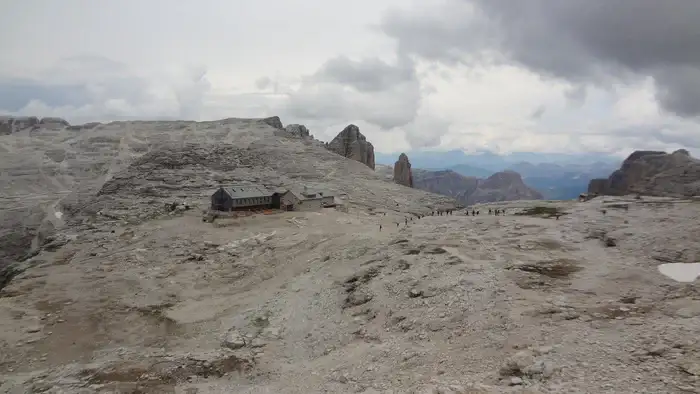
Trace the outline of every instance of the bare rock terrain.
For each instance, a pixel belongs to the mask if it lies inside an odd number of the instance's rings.
[[[281,129],[264,120],[229,119],[213,122],[114,122],[80,134],[65,129],[33,133],[21,131],[0,142],[15,161],[2,161],[15,187],[2,190],[11,207],[40,211],[43,239],[0,292],[0,392],[15,393],[572,393],[700,393],[700,290],[696,281],[677,282],[659,273],[658,264],[699,262],[700,202],[667,198],[604,197],[584,202],[517,201],[477,205],[475,209],[502,208],[506,216],[430,215],[436,209],[452,209],[454,200],[393,183],[359,162],[342,157],[307,139],[279,137]],[[271,187],[299,184],[324,187],[342,197],[343,208],[201,221],[213,186],[230,181],[261,183]],[[170,211],[164,208],[175,200],[198,208]]]
[[[670,154],[659,151],[637,151],[631,154],[622,164],[620,169],[613,172],[608,179],[595,179],[590,182],[587,192],[608,195],[621,195],[638,193],[642,195],[687,197],[700,195],[700,160],[691,157],[686,150],[680,149]]]
[[[343,130],[330,142],[325,146],[330,150],[340,155],[362,163],[374,170],[375,164],[374,147],[359,130],[358,126],[350,124]]]
[[[141,121],[100,124],[78,132],[65,125],[55,126],[56,122],[29,126],[0,138],[0,147],[3,183],[0,198],[0,272],[13,261],[30,257],[45,245],[54,242],[57,228],[79,224],[84,227],[95,221],[110,220],[136,222],[150,219],[169,213],[163,208],[169,203],[191,199],[203,202],[219,183],[257,183],[272,187],[287,187],[303,184],[312,188],[320,187],[346,197],[349,204],[387,206],[399,209],[426,209],[442,204],[452,204],[451,200],[419,191],[407,191],[397,185],[389,185],[365,166],[326,150],[322,142],[286,131],[278,117],[262,119],[227,119],[210,122],[175,121],[171,122]],[[390,190],[393,197],[377,194],[377,190]]]
[[[413,187],[413,179],[410,161],[405,153],[402,153],[399,157],[394,166],[393,171],[393,179],[395,183],[405,186],[409,187]]]

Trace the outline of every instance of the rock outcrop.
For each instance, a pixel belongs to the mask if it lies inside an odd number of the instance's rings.
[[[619,169],[615,171],[606,179],[594,179],[589,183],[588,192],[607,195],[616,195],[639,194],[655,196],[684,197],[700,195],[700,160],[690,156],[687,150],[681,149],[670,154],[660,151],[635,151],[624,161]]]
[[[338,134],[331,142],[326,145],[326,148],[342,156],[361,162],[374,170],[375,164],[374,147],[359,130],[356,125],[351,124]]]
[[[285,127],[285,131],[296,137],[298,137],[303,139],[308,138],[313,138],[306,126],[298,124],[290,124]]]
[[[526,185],[519,174],[513,171],[505,171],[496,173],[486,179],[482,179],[475,177],[467,177],[450,170],[433,171],[419,170],[413,170],[414,187],[423,190],[452,197],[461,203],[467,205],[490,202],[520,200],[534,200],[543,199],[542,194]]]
[[[398,159],[395,163],[393,170],[393,179],[395,183],[405,186],[409,187],[413,187],[413,178],[412,174],[410,161],[405,153],[401,153]]]
[[[45,117],[40,120],[39,124],[44,126],[51,127],[57,127],[61,128],[70,126],[70,123],[68,122],[64,119],[56,117]]]
[[[36,117],[16,117],[4,116],[0,118],[0,135],[9,135],[17,132],[24,129],[33,127],[39,124],[40,120]]]
[[[284,130],[284,127],[279,117],[277,116],[271,116],[273,117],[263,118],[262,121],[263,122],[269,125],[274,128]]]
[[[33,116],[0,116],[0,135],[8,135],[19,132],[26,129],[49,128],[54,129],[62,129],[70,126],[70,123],[61,118],[51,117],[40,118]]]

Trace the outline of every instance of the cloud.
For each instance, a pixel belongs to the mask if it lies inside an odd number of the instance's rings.
[[[420,84],[412,62],[407,58],[401,58],[393,65],[376,58],[368,58],[361,60],[352,60],[346,57],[336,57],[327,61],[314,73],[303,78],[299,88],[288,91],[288,103],[285,109],[292,116],[307,120],[323,120],[336,123],[340,121],[354,122],[362,120],[386,130],[407,125],[414,120],[421,103],[421,95]]]
[[[202,67],[182,67],[162,72],[157,76],[136,74],[123,64],[104,57],[83,55],[65,58],[50,66],[34,78],[0,78],[0,113],[41,116],[59,116],[75,123],[145,117],[167,119],[198,119],[207,94],[211,87],[206,77],[206,69]]]
[[[272,85],[272,81],[269,77],[265,76],[262,77],[257,79],[255,83],[256,87],[260,90],[264,90],[271,86]]]
[[[385,17],[382,24],[383,31],[397,40],[400,50],[406,53],[447,63],[504,62],[525,67],[545,77],[563,79],[575,84],[594,84],[605,87],[615,82],[627,83],[636,79],[652,75],[659,91],[657,99],[664,109],[675,114],[694,117],[700,115],[698,76],[700,68],[700,2],[688,1],[624,0],[608,1],[572,0],[557,2],[537,0],[515,2],[508,0],[444,0],[428,11],[394,11]]]
[[[574,107],[579,107],[585,102],[587,95],[587,89],[586,85],[579,85],[569,89],[564,93],[567,100],[567,104]]]
[[[427,115],[425,116],[421,116],[404,128],[405,137],[410,146],[415,149],[426,148],[431,148],[440,145],[442,137],[449,133],[449,129],[450,125],[449,121],[432,116]]]
[[[539,119],[543,116],[546,111],[546,107],[543,105],[541,105],[534,109],[530,116],[533,119]]]
[[[402,58],[394,67],[376,58],[365,59],[361,61],[353,61],[343,55],[329,60],[325,63],[321,67],[310,79],[316,82],[325,83],[334,83],[351,87],[360,92],[368,93],[385,91],[403,83],[417,81],[413,63],[408,58]]]

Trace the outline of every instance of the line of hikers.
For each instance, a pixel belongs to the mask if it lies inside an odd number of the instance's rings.
[[[440,210],[432,211],[428,214],[417,214],[416,216],[419,220],[429,215],[432,216],[438,215],[437,216],[453,215],[454,210],[450,209],[446,210]],[[492,214],[497,216],[506,214],[504,209],[488,209],[488,215]],[[476,216],[480,214],[480,210],[471,210],[472,216]],[[404,223],[406,227],[409,221],[413,221],[413,217],[409,218],[404,218]],[[400,222],[395,222],[396,226],[399,228]],[[466,210],[466,216],[469,216],[469,210]],[[380,232],[383,227],[380,223],[379,228]],[[383,214],[386,216],[386,213]]]

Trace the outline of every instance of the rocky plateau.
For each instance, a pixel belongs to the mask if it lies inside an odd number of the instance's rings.
[[[472,205],[482,214],[466,216],[454,199],[401,185],[370,168],[368,150],[359,156],[335,153],[296,127],[284,127],[279,118],[229,119],[209,122],[115,122],[82,128],[52,123],[52,127],[26,127],[0,137],[2,173],[2,261],[6,269],[0,292],[0,393],[463,393],[700,393],[700,289],[692,276],[681,282],[661,274],[659,265],[700,262],[700,203],[692,199],[630,196],[600,197],[584,202],[514,201]],[[343,204],[317,212],[291,212],[202,221],[211,193],[220,183],[256,183],[272,188],[306,185],[331,191]],[[505,209],[504,216],[487,215],[490,208]]]

